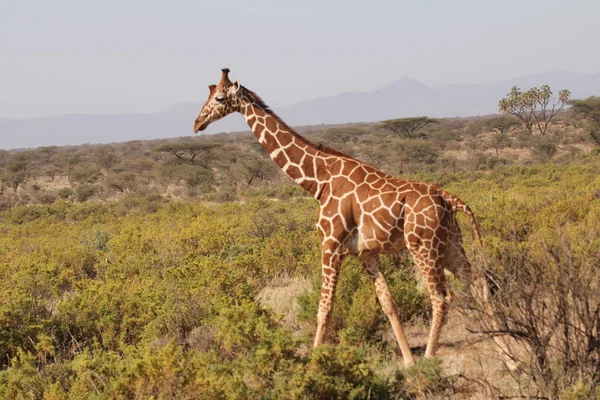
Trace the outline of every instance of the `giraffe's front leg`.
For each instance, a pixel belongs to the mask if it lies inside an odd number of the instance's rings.
[[[322,275],[321,292],[317,320],[317,329],[314,344],[315,347],[323,343],[325,339],[327,328],[331,315],[337,282],[339,276],[341,264],[345,255],[340,250],[338,246],[331,245],[325,242],[322,251]]]
[[[378,254],[362,254],[359,258],[367,273],[375,285],[376,293],[382,308],[389,320],[404,360],[404,364],[408,367],[416,364],[412,354],[401,323],[397,304],[391,292],[384,276],[380,268],[380,260]]]

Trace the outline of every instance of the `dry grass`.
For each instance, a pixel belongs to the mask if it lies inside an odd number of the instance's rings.
[[[277,314],[281,316],[283,323],[293,329],[300,329],[300,324],[298,317],[299,306],[295,299],[304,292],[310,290],[311,284],[309,280],[304,278],[296,278],[285,276],[278,276],[272,280],[270,284],[259,292],[258,299],[263,306],[269,307]]]
[[[499,354],[495,343],[491,338],[471,333],[466,329],[475,322],[457,311],[451,311],[448,321],[443,330],[437,355],[442,361],[443,373],[442,378],[449,389],[438,395],[427,393],[417,397],[427,399],[445,399],[449,398],[462,400],[497,399],[502,395],[508,395],[519,392],[509,372]],[[405,330],[414,355],[418,358],[422,357],[425,349],[429,332],[429,323],[421,320],[417,320],[405,325]],[[390,359],[378,372],[383,376],[392,376],[398,367],[403,368],[396,360]],[[392,332],[389,328],[384,334],[384,340],[395,346],[395,340]]]

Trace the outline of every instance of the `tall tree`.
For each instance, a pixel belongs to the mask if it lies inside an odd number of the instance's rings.
[[[427,125],[438,122],[438,120],[430,118],[426,116],[419,117],[415,117],[396,119],[386,120],[381,123],[381,127],[401,137],[408,138],[420,138],[426,136],[420,131]]]
[[[559,111],[563,109],[570,96],[570,92],[566,89],[559,91],[558,98],[554,97],[549,85],[544,85],[540,88],[534,87],[524,92],[515,86],[511,89],[506,98],[499,100],[499,111],[503,113],[513,115],[520,119],[525,125],[530,134],[532,134],[535,126],[541,134],[545,135],[549,124],[552,119]]]
[[[583,100],[579,99],[575,99],[568,102],[575,114],[583,116],[588,122],[588,131],[592,139],[600,146],[600,97],[593,96]]]

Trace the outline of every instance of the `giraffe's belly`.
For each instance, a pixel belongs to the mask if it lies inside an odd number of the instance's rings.
[[[399,252],[406,248],[403,234],[401,229],[395,227],[388,230],[382,229],[379,227],[365,226],[361,226],[351,233],[348,247],[350,252],[355,255],[368,251],[391,254]]]

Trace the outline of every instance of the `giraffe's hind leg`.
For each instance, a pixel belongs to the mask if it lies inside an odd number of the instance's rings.
[[[478,272],[474,271],[471,264],[466,256],[462,243],[462,236],[457,224],[451,231],[444,256],[444,266],[458,279],[464,284],[468,286],[470,290],[477,300],[482,300],[483,295],[486,299],[490,298],[482,286],[480,287],[482,282]]]
[[[415,243],[409,243],[408,249],[420,272],[426,280],[429,293],[432,305],[432,321],[429,336],[425,353],[425,357],[431,357],[435,356],[438,346],[441,330],[447,316],[452,296],[446,281],[444,273],[443,254],[444,251],[442,242],[435,236],[432,239]]]
[[[491,293],[490,288],[484,274],[473,268],[466,255],[464,249],[460,229],[456,223],[450,232],[447,248],[444,255],[445,267],[465,285],[469,288],[471,294],[477,302],[481,305],[493,324],[495,324],[494,312],[491,300]]]
[[[400,320],[398,307],[381,270],[379,256],[376,254],[362,254],[359,258],[364,268],[374,284],[377,296],[383,310],[390,322],[401,352],[406,366],[411,366],[415,364],[415,361],[409,346]]]
[[[445,266],[450,271],[464,284],[468,286],[472,296],[475,300],[483,309],[491,326],[491,330],[500,331],[500,327],[496,319],[495,313],[491,299],[491,291],[488,282],[483,274],[474,269],[466,256],[462,243],[460,229],[457,224],[451,231],[447,248],[444,257]],[[493,339],[497,346],[501,357],[510,370],[517,370],[517,365],[513,359],[512,353],[506,340],[500,336],[494,336]]]

